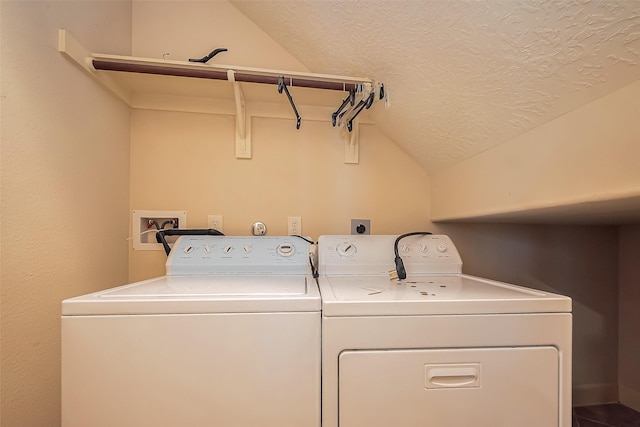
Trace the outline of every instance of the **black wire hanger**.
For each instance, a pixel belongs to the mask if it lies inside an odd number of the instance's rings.
[[[286,85],[284,76],[280,76],[278,80],[278,93],[282,93],[284,91],[296,116],[296,129],[300,129],[301,121],[301,117],[298,112],[294,102],[291,95],[288,90]]]

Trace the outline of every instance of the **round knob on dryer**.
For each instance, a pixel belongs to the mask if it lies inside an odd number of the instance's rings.
[[[336,250],[339,255],[343,257],[350,257],[356,254],[357,252],[357,248],[354,244],[350,243],[342,243],[338,245],[337,246]]]

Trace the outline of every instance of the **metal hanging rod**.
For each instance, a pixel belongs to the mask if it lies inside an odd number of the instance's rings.
[[[227,69],[222,70],[209,67],[170,66],[159,64],[150,64],[131,62],[124,62],[119,60],[99,59],[93,58],[92,62],[93,68],[97,70],[126,72],[196,78],[222,80],[228,80]],[[354,90],[359,84],[367,82],[364,80],[359,83],[339,79],[333,80],[327,80],[313,79],[309,77],[285,76],[290,86],[323,89],[345,91]],[[278,85],[282,74],[272,75],[236,70],[234,74],[236,82],[245,82]]]

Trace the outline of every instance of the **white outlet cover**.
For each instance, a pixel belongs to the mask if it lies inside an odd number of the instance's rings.
[[[288,217],[288,234],[291,235],[301,235],[302,231],[301,217]]]
[[[208,215],[208,228],[212,228],[217,230],[221,232],[223,231],[223,216],[221,215]]]

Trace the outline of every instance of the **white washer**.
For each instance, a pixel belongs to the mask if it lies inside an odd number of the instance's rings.
[[[563,296],[461,274],[463,262],[449,237],[443,235],[409,236],[400,241],[399,252],[404,261],[408,276],[402,281],[390,278],[389,271],[394,269],[394,242],[397,236],[320,236],[319,241],[319,284],[323,302],[322,329],[322,427],[436,426],[441,427],[571,427],[571,336],[572,330],[571,299]]]
[[[207,426],[234,427],[263,426],[318,427],[320,423],[320,297],[315,280],[308,273],[310,244],[296,237],[249,237],[187,236],[179,238],[167,261],[168,275],[62,301],[62,427],[202,427]]]

